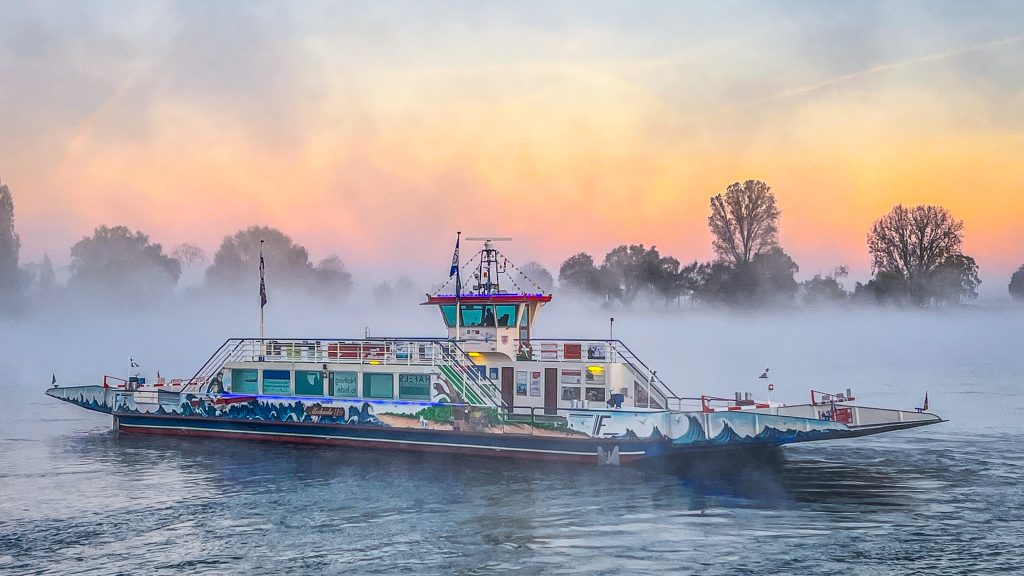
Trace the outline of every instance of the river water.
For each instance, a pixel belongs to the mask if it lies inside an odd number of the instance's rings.
[[[764,363],[773,367],[777,400],[800,402],[812,386],[834,391],[852,387],[863,405],[914,407],[928,391],[932,410],[950,421],[936,426],[859,439],[785,447],[777,459],[679,475],[650,470],[551,465],[218,440],[116,436],[108,418],[58,402],[42,395],[53,371],[66,383],[95,377],[103,365],[122,363],[123,348],[180,371],[200,363],[227,334],[213,326],[182,339],[199,316],[139,317],[88,333],[81,318],[50,317],[0,325],[4,372],[0,379],[0,574],[266,574],[275,573],[496,574],[522,573],[879,574],[1024,573],[1020,544],[1024,541],[1024,407],[1024,313],[980,310],[909,315],[834,313],[756,317],[651,313],[617,318],[615,332],[681,392],[755,390]],[[574,330],[548,330],[543,336],[607,333],[606,318],[568,310],[551,315],[556,324]]]

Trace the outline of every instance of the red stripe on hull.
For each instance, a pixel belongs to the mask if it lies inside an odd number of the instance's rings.
[[[457,446],[448,446],[399,442],[385,442],[365,441],[356,439],[312,437],[269,434],[253,434],[225,431],[165,428],[140,428],[128,425],[118,425],[118,431],[137,434],[186,436],[281,442],[286,443],[313,444],[368,449],[383,449],[454,454],[488,457],[514,458],[549,461],[595,464],[597,460],[597,454],[586,454],[578,455],[523,451],[514,449],[480,448]],[[620,455],[620,463],[634,462],[643,459],[643,455]]]

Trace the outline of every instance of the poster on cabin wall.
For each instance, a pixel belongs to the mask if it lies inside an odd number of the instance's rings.
[[[603,369],[588,369],[586,372],[586,382],[588,385],[597,384],[604,384],[606,380],[605,379],[605,374]]]
[[[562,370],[561,381],[564,384],[572,384],[577,385],[581,384],[582,374],[582,370]]]
[[[558,351],[559,345],[556,343],[541,343],[541,360],[558,360]]]
[[[526,371],[516,371],[516,396],[528,396],[528,379]]]
[[[492,380],[498,380],[499,376],[499,369],[496,367],[493,367],[489,368],[489,378]]]
[[[587,355],[588,359],[593,360],[601,360],[606,359],[606,348],[604,344],[591,344],[587,346]]]
[[[567,360],[582,360],[582,344],[576,343],[566,343],[563,347],[563,357]]]
[[[530,396],[541,396],[541,371],[533,371],[530,375]]]

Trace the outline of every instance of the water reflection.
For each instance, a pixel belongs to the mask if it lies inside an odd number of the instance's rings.
[[[799,572],[828,571],[828,564],[814,565],[820,550],[883,564],[894,551],[905,556],[921,548],[920,566],[999,566],[998,560],[976,558],[954,539],[983,540],[995,550],[1011,547],[1022,531],[1012,512],[1022,504],[1019,490],[1013,492],[1011,463],[1022,455],[1019,441],[992,439],[966,452],[963,443],[911,435],[865,444],[840,443],[698,459],[683,470],[581,466],[237,441],[121,435],[98,429],[56,434],[39,443],[9,443],[5,458],[19,462],[0,501],[1,570],[24,574],[67,573],[88,565],[90,572],[131,573],[143,566],[154,573],[378,572],[435,571],[439,566],[465,572],[574,571],[609,574],[626,565],[630,571],[774,572],[781,557],[802,558]]]
[[[567,500],[609,506],[622,501],[645,502],[652,507],[678,506],[686,499],[685,510],[702,510],[714,506],[785,507],[803,504],[856,505],[879,507],[909,506],[928,479],[928,469],[903,461],[866,460],[861,453],[846,451],[834,459],[790,455],[779,449],[699,456],[684,466],[669,468],[617,468],[437,455],[235,441],[98,433],[65,437],[53,445],[53,461],[73,463],[73,467],[102,468],[111,480],[125,478],[141,489],[152,483],[164,490],[221,491],[230,485],[234,491],[264,493],[282,489],[323,491],[326,498],[334,487],[346,486],[350,496],[361,492],[360,486],[371,482],[416,494],[478,495],[489,508],[513,498],[520,505],[545,502],[563,490]]]

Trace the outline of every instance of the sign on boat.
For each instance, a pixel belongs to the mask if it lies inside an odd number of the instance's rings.
[[[494,247],[495,238],[483,238],[483,248],[462,265],[457,242],[448,284],[427,297],[423,305],[437,306],[448,333],[438,338],[230,338],[189,379],[149,382],[136,372],[125,379],[108,375],[97,385],[50,387],[47,395],[112,417],[114,429],[121,433],[177,435],[315,444],[383,450],[427,451],[497,458],[522,458],[613,465],[648,462],[679,463],[737,448],[757,449],[793,443],[858,437],[942,422],[928,407],[906,410],[855,405],[852,393],[811,392],[810,403],[794,405],[759,400],[738,393],[730,399],[702,395],[681,397],[624,343],[613,338],[549,339],[535,333],[541,309],[553,299]],[[261,313],[267,299],[261,283]]]

